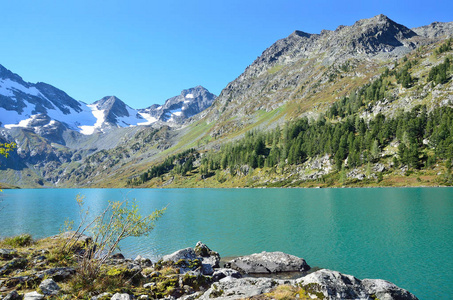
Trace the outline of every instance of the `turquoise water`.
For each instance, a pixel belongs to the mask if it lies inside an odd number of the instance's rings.
[[[453,278],[453,262],[451,258],[453,247],[453,188],[382,188],[378,189],[138,189],[131,190],[113,189],[74,189],[4,190],[1,196],[4,201],[0,205],[5,207],[0,213],[0,236],[9,236],[27,232],[39,237],[57,234],[65,218],[77,220],[77,206],[75,199],[77,194],[85,195],[92,212],[100,212],[107,204],[107,200],[135,199],[144,214],[168,205],[166,213],[158,222],[154,231],[147,237],[127,240],[122,246],[122,252],[129,258],[139,254],[153,259],[176,250],[195,245],[199,239],[224,257],[249,254],[264,251],[281,251],[305,258],[310,265],[332,269],[361,278],[382,278],[409,290],[422,299],[447,299],[451,297]]]

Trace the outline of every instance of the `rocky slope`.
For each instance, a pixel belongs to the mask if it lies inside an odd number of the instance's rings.
[[[349,93],[360,83],[365,83],[377,74],[378,69],[386,65],[391,66],[395,59],[401,58],[422,46],[432,44],[453,35],[453,23],[435,23],[412,30],[391,20],[382,14],[370,19],[361,20],[350,26],[340,26],[334,31],[324,30],[319,34],[313,34],[297,31],[271,45],[236,79],[226,86],[211,109],[207,110],[208,120],[217,122],[211,134],[217,136],[242,128],[256,121],[256,116],[262,111],[268,112],[283,107],[280,113],[280,122],[322,109],[327,107],[341,96]],[[334,84],[335,88],[329,89]]]

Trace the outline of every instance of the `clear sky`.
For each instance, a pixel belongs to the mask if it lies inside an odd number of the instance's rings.
[[[356,21],[383,13],[396,22],[411,28],[429,24],[435,21],[446,22],[453,21],[453,0],[413,1],[386,0],[376,1],[359,0],[343,1],[261,0],[202,0],[198,1],[162,0],[96,1],[0,0],[1,31],[0,48],[0,64],[23,77],[28,82],[45,82],[63,90],[75,99],[90,103],[108,95],[115,95],[134,108],[143,108],[155,103],[162,104],[166,99],[179,94],[184,89],[201,85],[217,95],[266,49],[277,40],[286,37],[295,30],[318,34],[322,29],[334,30],[340,25],[351,25]]]

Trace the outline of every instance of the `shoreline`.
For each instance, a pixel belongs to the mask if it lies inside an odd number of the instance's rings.
[[[5,240],[0,243],[0,294],[8,299],[17,299],[32,300],[57,297],[61,299],[88,297],[94,300],[143,299],[161,299],[204,300],[214,299],[231,300],[244,298],[267,300],[274,299],[283,289],[290,295],[288,299],[347,299],[351,295],[356,295],[353,299],[366,300],[372,299],[419,300],[413,294],[387,281],[378,279],[360,279],[331,270],[308,266],[304,259],[281,252],[264,252],[243,256],[223,257],[199,241],[194,248],[189,247],[164,256],[157,262],[138,256],[134,259],[127,259],[120,253],[112,255],[102,266],[102,271],[96,277],[84,278],[82,274],[83,244],[74,249],[74,257],[67,262],[68,256],[61,257],[57,263],[51,263],[58,251],[58,247],[73,234],[64,233],[57,236],[31,241],[14,250],[5,249]],[[90,238],[81,235],[83,243],[90,243]]]

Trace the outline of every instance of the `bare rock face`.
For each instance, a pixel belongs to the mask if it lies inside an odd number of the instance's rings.
[[[308,271],[310,267],[303,258],[298,257],[281,252],[264,252],[237,258],[227,263],[226,266],[244,273],[250,274],[261,273],[293,272]]]
[[[219,283],[215,283],[198,299],[244,299],[255,296],[270,292],[273,288],[285,282],[279,280],[279,281],[268,278],[245,278],[237,279],[230,277],[222,278]]]
[[[362,284],[365,289],[370,294],[374,294],[378,299],[383,300],[400,299],[415,300],[418,298],[408,291],[404,289],[400,288],[392,283],[381,279],[363,279]]]
[[[304,288],[311,294],[317,294],[321,293],[326,299],[338,300],[343,299],[375,299],[377,298],[381,300],[417,300],[418,298],[409,292],[387,281],[378,279],[366,279],[362,280],[350,275],[343,274],[339,272],[326,269],[322,269],[308,275],[295,280],[295,285],[296,284]]]
[[[434,22],[430,24],[425,26],[415,28],[411,29],[419,35],[422,36],[429,38],[449,37],[453,36],[453,22]]]

